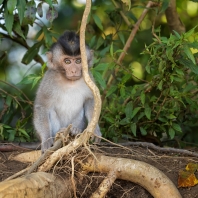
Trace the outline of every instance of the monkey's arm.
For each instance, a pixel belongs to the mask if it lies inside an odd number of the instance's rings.
[[[37,136],[38,134],[40,141],[41,139],[41,149],[43,153],[46,149],[47,149],[52,146],[53,142],[53,140],[51,132],[51,128],[49,120],[49,110],[44,106],[38,105],[40,104],[35,104],[34,109],[34,125],[36,130]]]
[[[86,118],[89,124],[90,120],[91,121],[93,113],[94,107],[94,100],[92,99],[87,99],[84,105],[85,115]],[[100,129],[98,124],[97,123],[96,128],[94,134],[100,137],[102,136]],[[94,140],[95,143],[99,143],[100,142],[100,138],[94,137],[91,139]]]

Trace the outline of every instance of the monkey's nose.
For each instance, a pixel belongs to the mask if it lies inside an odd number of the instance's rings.
[[[75,70],[70,71],[73,73],[71,74],[76,74],[78,72]]]

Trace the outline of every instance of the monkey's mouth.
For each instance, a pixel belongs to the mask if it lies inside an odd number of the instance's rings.
[[[69,80],[73,80],[71,81],[77,80],[81,78],[81,74],[80,76],[67,76],[65,77]]]

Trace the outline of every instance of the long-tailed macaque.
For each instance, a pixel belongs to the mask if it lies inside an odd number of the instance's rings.
[[[55,135],[60,129],[72,124],[71,135],[75,135],[81,133],[86,128],[87,122],[90,122],[92,116],[94,104],[93,94],[84,81],[82,74],[82,70],[80,49],[79,36],[75,33],[71,31],[66,31],[52,46],[50,50],[47,54],[48,62],[48,69],[44,76],[38,89],[34,105],[34,124],[37,134],[41,141],[41,149],[43,153],[44,151],[53,145],[53,139]],[[89,67],[92,65],[93,54],[87,45],[86,47],[87,59]],[[100,127],[97,125],[95,132],[96,136],[101,136]],[[94,138],[95,142],[99,142],[101,138]]]

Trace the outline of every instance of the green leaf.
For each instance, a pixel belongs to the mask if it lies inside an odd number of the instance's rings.
[[[196,64],[195,59],[190,49],[187,45],[184,45],[184,51],[188,58],[195,64]]]
[[[125,125],[131,122],[129,120],[128,118],[125,118],[123,119],[118,123],[121,125]]]
[[[23,31],[21,29],[21,24],[20,26],[19,22],[15,22],[13,28],[14,31],[25,40],[26,39],[24,35],[23,36]]]
[[[184,38],[187,38],[191,36],[194,32],[198,25],[196,25],[196,26],[184,34]]]
[[[186,67],[188,67],[193,73],[198,74],[198,66],[197,65],[192,63],[193,62],[187,59],[181,58],[180,57],[179,62]]]
[[[94,35],[91,39],[89,43],[89,47],[92,49],[96,44],[96,35]]]
[[[146,130],[142,127],[140,127],[140,131],[143,136],[147,135],[147,134]]]
[[[166,54],[169,60],[174,63],[173,55],[173,51],[172,46],[170,48],[169,46],[166,50]]]
[[[151,108],[150,107],[146,107],[144,112],[145,112],[146,117],[150,120],[151,118]]]
[[[15,137],[16,131],[14,130],[7,130],[7,131],[9,134],[8,141],[9,141],[13,142]]]
[[[29,138],[29,136],[27,132],[23,129],[19,128],[21,129],[17,129],[26,137]]]
[[[132,123],[130,127],[131,130],[134,136],[136,137],[136,133],[137,129],[136,123]]]
[[[179,33],[174,30],[173,31],[174,33],[177,38],[180,39],[181,37]]]
[[[47,3],[51,6],[53,6],[53,4],[52,0],[45,0],[46,2]]]
[[[125,89],[126,91],[125,86],[122,86],[120,89],[120,93],[121,97],[125,97],[126,93]]]
[[[23,18],[24,18],[24,14],[26,6],[26,0],[18,0],[17,3],[17,7],[16,5],[18,12],[20,24],[22,24]]]
[[[9,108],[11,105],[12,99],[8,94],[6,98],[6,103],[8,106]]]
[[[113,85],[114,86],[111,86],[106,95],[107,98],[109,96],[117,90],[117,86]]]
[[[162,122],[167,122],[168,120],[167,119],[163,117],[159,117],[158,120],[160,120]]]
[[[173,123],[172,124],[173,129],[177,131],[182,133],[182,130],[179,124]]]
[[[124,75],[121,80],[121,83],[124,84],[130,79],[131,79],[131,74],[127,74],[129,73],[125,74]]]
[[[175,132],[173,128],[169,128],[168,133],[171,139],[173,139],[175,136]]]
[[[131,119],[138,113],[141,108],[142,107],[136,107],[133,111],[131,117]]]
[[[172,114],[168,115],[165,116],[169,119],[173,119],[178,118]]]
[[[108,46],[101,50],[99,54],[100,57],[106,56],[104,55],[109,51],[110,47],[109,44]]]
[[[162,90],[163,82],[163,80],[161,80],[158,85],[159,86],[157,86],[159,90]]]
[[[112,58],[113,56],[113,43],[112,41],[110,48],[110,54]]]
[[[99,72],[95,71],[93,73],[95,79],[100,85],[104,90],[106,87],[106,83],[102,76]]]
[[[145,102],[145,98],[146,98],[144,91],[142,91],[140,97],[141,102],[144,106]]]
[[[99,64],[95,67],[94,68],[95,71],[103,71],[107,69],[108,68],[108,64],[110,63],[101,63]]]
[[[132,114],[133,106],[132,101],[128,102],[130,103],[127,103],[125,110],[126,117],[130,119]]]
[[[47,28],[46,25],[44,28],[43,26],[43,30],[45,37],[44,35],[45,42],[48,48],[49,47],[52,45],[53,41],[51,33]]]
[[[170,77],[170,81],[172,84],[174,80],[174,76],[172,74]]]
[[[6,7],[5,10],[5,15],[4,13],[5,21],[5,26],[10,36],[12,37],[12,30],[14,19],[14,15],[13,14],[9,14],[8,10],[7,9]]]
[[[99,37],[97,41],[96,48],[94,49],[98,49],[102,44],[103,46],[104,40],[102,37]]]
[[[149,73],[150,75],[151,71],[150,65],[146,65],[145,70],[146,68],[147,73]]]
[[[95,13],[93,16],[94,21],[99,28],[103,31],[103,27],[100,19]]]
[[[124,36],[122,32],[118,32],[118,35],[123,45],[125,45],[125,40]]]
[[[24,56],[22,60],[22,63],[27,64],[25,65],[29,64],[38,53],[41,45],[42,45],[42,42],[37,42],[39,43],[36,43],[31,47],[28,49]]]
[[[9,14],[13,14],[13,12],[16,6],[17,2],[17,0],[8,0],[7,3],[7,7]]]
[[[38,77],[39,76],[35,74],[31,74],[29,75],[24,77],[18,84],[18,85],[22,85],[31,84],[33,83],[34,79]]]
[[[111,123],[112,124],[116,123],[115,122],[115,121],[112,117],[108,117],[104,116],[104,119]]]
[[[35,84],[36,86],[41,79],[41,76],[37,76],[39,77],[35,77],[33,80],[32,87],[31,86],[32,90],[35,86]]]
[[[180,75],[180,76],[184,76],[184,73],[181,69],[175,68],[176,73]]]
[[[160,13],[164,13],[164,11],[168,8],[169,4],[169,0],[163,0],[162,3],[160,11]]]
[[[2,4],[4,0],[0,0],[0,4]]]

